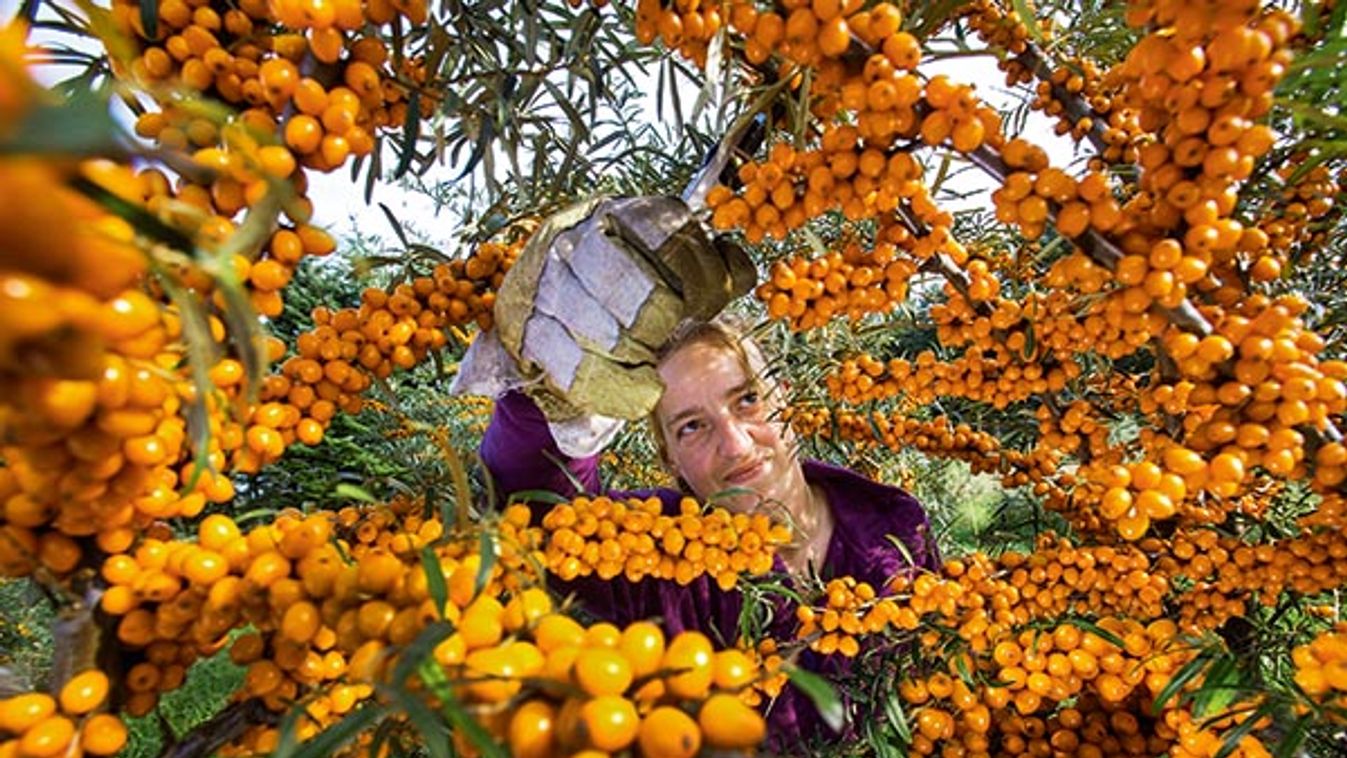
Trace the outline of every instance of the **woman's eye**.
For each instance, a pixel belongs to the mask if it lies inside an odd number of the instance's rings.
[[[750,390],[742,395],[740,398],[740,406],[746,408],[754,408],[761,402],[760,394],[754,390]]]
[[[700,430],[702,426],[700,421],[688,421],[679,426],[676,430],[676,436],[681,439],[695,433]]]

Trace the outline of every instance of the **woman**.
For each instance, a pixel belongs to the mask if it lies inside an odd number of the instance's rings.
[[[795,542],[778,552],[776,568],[797,577],[812,569],[824,577],[849,575],[878,589],[900,572],[938,568],[938,558],[926,515],[917,501],[905,492],[824,463],[799,460],[792,431],[780,421],[781,389],[764,379],[764,360],[754,344],[726,325],[715,321],[683,324],[659,356],[658,372],[666,388],[650,420],[659,451],[684,490],[654,489],[671,514],[685,493],[741,511],[777,507],[795,532]],[[501,493],[543,489],[573,497],[576,481],[588,492],[602,492],[596,458],[568,459],[556,447],[541,411],[523,394],[509,393],[500,398],[482,445],[482,456]],[[582,580],[565,584],[592,614],[620,623],[661,616],[672,634],[692,627],[732,644],[736,639],[742,598],[738,591],[722,592],[707,575],[685,587],[664,581]],[[770,741],[782,745],[816,735],[821,726],[811,706],[788,687],[768,713]],[[790,615],[777,613],[774,626],[790,635]],[[808,668],[823,668],[822,662],[808,655],[801,662]],[[612,497],[647,496],[652,492],[614,493]],[[900,539],[912,563],[890,541]],[[537,504],[535,520],[550,506]]]

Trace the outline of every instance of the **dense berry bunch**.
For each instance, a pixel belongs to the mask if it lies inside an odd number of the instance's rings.
[[[634,583],[648,577],[669,580],[684,586],[706,573],[724,590],[733,589],[741,575],[759,575],[771,571],[776,548],[789,542],[788,528],[771,522],[765,514],[732,513],[721,507],[707,508],[687,497],[681,503],[677,514],[665,514],[658,498],[615,500],[602,496],[591,498],[582,497],[553,507],[541,520],[546,569],[565,580],[593,574],[605,580],[621,576]]]

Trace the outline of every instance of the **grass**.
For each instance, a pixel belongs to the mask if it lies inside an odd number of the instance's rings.
[[[17,687],[34,687],[44,684],[50,665],[53,643],[51,632],[55,614],[46,596],[32,580],[26,579],[0,579],[0,607],[5,609],[0,618],[0,675]]]
[[[217,714],[228,702],[243,681],[244,669],[230,661],[227,646],[214,656],[199,661],[189,668],[187,678],[182,687],[161,697],[158,707],[146,716],[127,720],[130,734],[126,748],[119,754],[120,758],[153,758],[159,755],[166,744]],[[247,630],[236,630],[237,634]]]

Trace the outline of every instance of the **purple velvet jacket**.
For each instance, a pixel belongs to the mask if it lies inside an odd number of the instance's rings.
[[[879,484],[848,470],[818,461],[802,462],[805,479],[823,491],[833,511],[834,527],[821,571],[824,577],[851,575],[882,592],[891,577],[916,568],[937,570],[939,559],[926,514],[915,498],[900,489]],[[709,577],[702,577],[685,587],[670,581],[648,580],[636,584],[619,579],[606,581],[593,577],[552,584],[561,594],[574,593],[586,611],[620,625],[646,618],[662,618],[671,635],[687,629],[699,630],[728,645],[736,640],[742,597],[738,591],[723,592]],[[572,478],[589,493],[603,492],[596,458],[570,459],[559,451],[539,409],[522,393],[510,392],[499,398],[481,447],[482,459],[496,482],[496,491],[505,494],[527,490],[546,490],[566,496],[577,495]],[[803,741],[828,734],[811,702],[789,685],[768,709],[769,749],[797,754]],[[681,492],[664,488],[631,492],[607,492],[614,497],[657,495],[663,501],[666,512],[676,513]],[[825,672],[845,669],[849,661],[839,656],[823,657],[810,653],[800,659],[804,667]],[[773,633],[779,638],[794,636],[794,616],[783,604],[774,615]],[[913,561],[913,566],[890,541],[890,535],[902,541]],[[533,503],[535,523],[551,507],[545,503]]]

